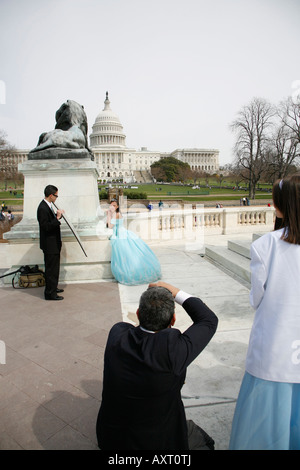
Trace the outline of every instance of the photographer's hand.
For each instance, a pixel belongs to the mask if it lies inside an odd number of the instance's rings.
[[[163,287],[169,290],[175,299],[177,293],[181,290],[180,289],[172,285],[162,281],[159,281],[155,283],[150,283],[148,287]]]

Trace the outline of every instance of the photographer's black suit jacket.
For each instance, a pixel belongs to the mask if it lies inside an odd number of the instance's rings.
[[[184,383],[187,367],[200,353],[206,346],[216,331],[218,320],[215,314],[198,298],[190,297],[183,303],[183,307],[194,322],[183,334],[176,328],[167,328],[156,333],[145,332],[140,327],[121,322],[113,326],[110,332],[105,350],[102,401],[97,420],[97,434],[99,447],[104,450],[110,449],[161,450],[188,449],[186,417],[181,397],[181,389]]]
[[[37,218],[39,223],[40,231],[40,247],[45,254],[59,254],[61,250],[62,243],[61,242],[61,237],[60,226],[61,224],[46,202],[42,200],[38,207],[37,214]]]

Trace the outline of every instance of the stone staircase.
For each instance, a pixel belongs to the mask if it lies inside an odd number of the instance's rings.
[[[138,171],[134,171],[134,176],[136,180],[137,183],[152,183],[153,181],[153,179],[149,171],[143,170],[136,170]]]
[[[262,234],[253,234],[251,241],[239,240],[232,241],[228,240],[227,246],[207,246],[205,249],[205,254],[206,258],[223,271],[240,282],[247,287],[250,288],[251,284],[250,261],[250,247],[252,242]]]

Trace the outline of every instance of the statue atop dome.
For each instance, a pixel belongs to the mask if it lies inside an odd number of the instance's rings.
[[[100,113],[98,114],[92,127],[92,133],[90,136],[90,145],[93,149],[106,147],[112,149],[111,151],[114,152],[113,148],[114,149],[125,149],[126,145],[125,141],[126,137],[123,130],[123,127],[117,114],[114,113],[110,106],[110,101],[108,95],[108,91],[106,91],[106,97],[104,101],[104,107]]]
[[[37,146],[29,152],[28,159],[61,158],[89,158],[94,161],[93,153],[88,146],[87,134],[88,130],[87,117],[83,106],[72,100],[66,100],[56,112],[55,118],[56,122],[55,129],[51,131],[42,133],[39,138]]]
[[[111,110],[110,105],[110,101],[108,97],[108,90],[106,93],[106,98],[104,102],[105,106],[103,111],[106,110]]]

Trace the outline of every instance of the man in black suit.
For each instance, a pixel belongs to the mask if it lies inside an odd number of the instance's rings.
[[[58,196],[58,188],[52,185],[47,185],[44,190],[45,198],[39,205],[37,211],[37,218],[39,223],[40,233],[40,247],[44,253],[45,275],[45,290],[44,294],[46,300],[63,300],[62,296],[56,295],[59,293],[64,291],[58,288],[58,280],[59,276],[61,243],[60,222],[63,212],[62,210],[57,209],[56,214],[53,206]]]
[[[185,449],[214,450],[214,442],[203,430],[192,421],[187,421],[181,396],[181,389],[185,380],[187,367],[207,345],[216,331],[218,320],[215,314],[199,299],[188,294],[169,284],[160,281],[155,284],[150,284],[148,289],[142,294],[137,312],[140,325],[135,327],[129,323],[121,322],[114,325],[110,331],[106,346],[104,361],[102,401],[98,415],[96,429],[99,448],[103,450],[160,450]],[[175,302],[181,304],[194,323],[183,333],[172,327],[175,322]]]

